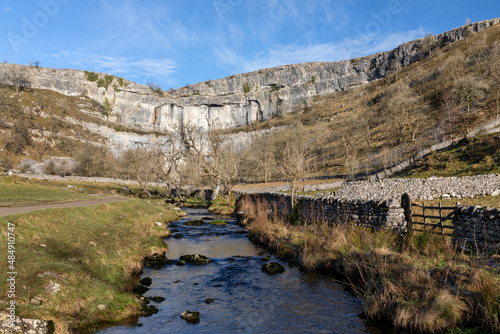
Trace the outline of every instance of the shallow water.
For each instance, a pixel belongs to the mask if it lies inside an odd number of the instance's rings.
[[[205,217],[218,218],[208,213],[206,209],[186,209],[188,216],[169,225],[169,229],[176,230],[184,236],[180,239],[166,239],[169,249],[168,258],[177,259],[184,254],[203,254],[213,261],[207,265],[194,265],[188,264],[184,266],[170,265],[160,270],[145,268],[143,277],[149,276],[153,282],[145,296],[161,296],[167,299],[160,303],[150,302],[159,309],[159,313],[148,317],[140,317],[137,324],[107,328],[98,333],[110,333],[374,333],[374,328],[367,328],[363,321],[356,316],[362,311],[361,302],[351,294],[345,291],[342,285],[335,282],[333,276],[315,273],[304,273],[269,254],[271,261],[280,263],[286,268],[284,273],[272,276],[262,272],[260,267],[264,263],[258,253],[266,250],[249,241],[245,229],[237,225],[233,218],[229,220],[227,226],[213,226],[208,224],[200,226],[184,226],[184,222]],[[200,312],[200,322],[196,324],[189,324],[179,316],[185,310]],[[203,302],[209,297],[216,301],[209,304]]]

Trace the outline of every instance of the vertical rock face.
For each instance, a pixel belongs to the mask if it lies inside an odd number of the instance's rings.
[[[108,119],[133,129],[149,132],[169,132],[178,129],[180,125],[185,124],[207,127],[207,119],[214,121],[223,129],[228,129],[248,125],[256,121],[268,120],[276,115],[288,113],[298,108],[303,108],[312,102],[312,97],[342,91],[354,86],[385,77],[391,68],[406,66],[426,56],[422,39],[405,43],[390,51],[356,59],[334,62],[321,62],[286,65],[232,76],[222,79],[204,82],[169,91],[164,96],[160,96],[147,87],[127,80],[104,74],[76,70],[39,68],[18,65],[0,64],[0,83],[15,84],[16,78],[23,77],[29,87],[53,90],[69,96],[85,95],[102,103],[108,110]],[[457,41],[472,33],[478,32],[498,23],[500,19],[479,22],[452,30],[432,37],[432,42],[440,47]]]

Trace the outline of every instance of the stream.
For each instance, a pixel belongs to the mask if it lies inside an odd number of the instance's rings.
[[[187,264],[183,266],[172,264],[162,269],[145,268],[143,276],[152,278],[152,284],[144,297],[161,296],[167,299],[163,301],[150,303],[159,309],[158,313],[148,317],[142,317],[134,324],[111,327],[100,331],[101,334],[122,333],[381,333],[376,329],[367,327],[363,321],[357,316],[362,310],[361,302],[335,281],[332,275],[316,273],[305,273],[270,254],[263,248],[249,241],[245,228],[238,225],[234,219],[221,218],[209,213],[206,209],[186,208],[188,215],[180,220],[169,224],[172,235],[181,233],[182,239],[171,238],[165,239],[169,249],[168,259],[179,259],[180,255],[201,254],[210,258],[211,262],[206,265]],[[283,273],[271,276],[261,271],[263,260],[262,251],[273,262],[278,262],[286,268]],[[187,310],[200,312],[200,322],[195,324],[188,323],[180,317],[180,313]],[[194,219],[204,219],[205,224],[200,226],[187,226],[183,224]],[[221,226],[213,226],[208,223],[216,219],[223,219],[229,224]],[[213,299],[213,303],[206,303],[207,298]]]

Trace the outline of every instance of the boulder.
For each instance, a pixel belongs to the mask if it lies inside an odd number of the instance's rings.
[[[183,311],[180,315],[181,317],[189,323],[198,323],[200,320],[200,313],[198,312],[192,312],[188,310],[187,311]]]
[[[262,271],[270,275],[275,275],[279,273],[283,273],[285,270],[283,266],[278,263],[274,262],[269,262],[271,263],[266,263],[262,265]]]
[[[152,279],[150,277],[146,277],[142,279],[138,282],[141,284],[145,286],[150,286],[152,283]]]

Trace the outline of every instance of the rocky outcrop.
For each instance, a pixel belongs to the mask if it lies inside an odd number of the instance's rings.
[[[54,333],[54,325],[52,321],[46,321],[34,319],[29,319],[18,317],[12,317],[8,314],[0,311],[0,333],[11,334],[17,333],[38,334],[47,334]]]
[[[342,91],[354,86],[385,77],[391,68],[406,66],[426,56],[426,48],[423,44],[423,38],[400,45],[392,50],[365,57],[335,62],[321,62],[287,65],[232,76],[223,79],[204,82],[169,91],[163,97],[154,92],[148,87],[106,74],[64,69],[53,69],[7,64],[0,64],[0,82],[14,84],[18,78],[23,78],[22,84],[36,88],[53,90],[67,95],[76,96],[84,95],[99,101],[108,111],[108,120],[133,129],[149,132],[167,132],[177,130],[180,125],[187,124],[206,127],[208,119],[216,122],[221,128],[228,129],[251,124],[256,121],[267,120],[276,115],[287,113],[312,103],[312,97]],[[500,18],[472,24],[449,31],[433,37],[431,45],[439,47],[461,40],[469,34],[481,31],[499,22]]]

